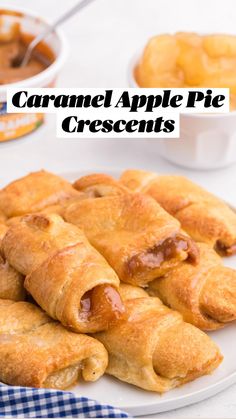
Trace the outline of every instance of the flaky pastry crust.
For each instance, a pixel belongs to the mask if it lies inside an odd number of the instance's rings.
[[[75,189],[85,194],[89,197],[97,198],[105,196],[114,195],[121,195],[125,193],[129,192],[129,190],[119,182],[111,176],[105,174],[99,173],[96,173],[84,176],[75,181],[73,185]]]
[[[43,170],[32,173],[11,183],[0,191],[0,213],[2,213],[8,218],[35,212],[39,211],[47,207],[65,202],[65,201],[81,197],[80,193],[74,189],[70,183],[64,179],[58,176]]]
[[[102,344],[93,338],[88,336],[71,332],[67,330],[58,323],[53,321],[43,312],[37,307],[29,303],[23,302],[15,302],[8,300],[0,300],[0,381],[10,385],[64,389],[76,383],[81,375],[85,381],[95,381],[104,373],[108,362],[107,353]]]
[[[158,298],[150,297],[142,289],[126,285],[121,285],[121,291],[127,314],[125,319],[119,321],[113,328],[95,335],[105,346],[109,354],[109,361],[107,372],[123,381],[133,384],[146,390],[162,393],[182,384],[201,376],[210,373],[220,364],[222,357],[215,343],[203,332],[192,325],[184,322],[180,314],[165,307]]]
[[[78,332],[93,332],[105,329],[123,313],[123,306],[118,292],[119,280],[115,273],[105,260],[90,244],[81,230],[75,226],[65,222],[59,215],[31,214],[16,220],[6,233],[2,243],[4,254],[8,262],[18,271],[26,276],[24,286],[41,307],[52,317],[60,321],[66,326]]]
[[[2,247],[2,241],[7,231],[8,227],[4,224],[0,224],[0,299],[9,299],[17,301],[21,301],[25,299],[26,293],[24,287],[24,277],[11,266],[9,264],[5,258],[3,254]]]
[[[179,220],[183,228],[194,240],[208,243],[217,250],[220,254],[229,255],[236,253],[236,213],[221,200],[204,189],[183,176],[171,175],[158,175],[154,173],[137,170],[128,170],[123,173],[121,177],[121,183],[133,191],[141,191],[151,196],[167,211]]]
[[[162,278],[155,280],[149,284],[149,293],[160,298],[165,304],[178,311],[183,315],[184,320],[191,323],[204,330],[213,330],[221,328],[227,323],[236,320],[236,271],[223,265],[220,257],[209,245],[199,242],[200,256],[199,264],[195,266],[183,262],[176,267]]]
[[[92,198],[76,202],[68,207],[64,214],[65,219],[83,229],[86,235],[92,244],[107,260],[116,272],[122,281],[136,285],[144,286],[150,281],[162,275],[181,261],[187,259],[193,263],[197,263],[198,253],[197,247],[189,237],[180,231],[180,224],[157,204],[154,200],[146,195],[125,193],[117,196],[107,196],[96,199]]]

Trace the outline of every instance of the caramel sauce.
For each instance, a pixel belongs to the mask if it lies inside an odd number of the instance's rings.
[[[87,291],[83,297],[82,296],[81,303],[81,314],[87,318],[90,314],[91,308],[91,297],[92,291]]]
[[[42,60],[46,58],[47,61],[51,64],[55,59],[56,58],[54,53],[47,43],[43,41],[41,41],[37,46],[35,49],[37,52],[39,57],[40,57],[40,55]],[[30,34],[26,33],[21,33],[21,41],[23,44],[23,45],[27,47],[31,42],[34,38],[34,36]]]
[[[214,249],[215,247],[216,252],[222,256],[228,256],[236,254],[236,243],[231,246],[227,246],[219,240],[216,243]]]
[[[120,318],[124,312],[124,307],[119,293],[114,287],[107,284],[103,284],[95,287],[91,290],[85,293],[81,300],[80,309],[80,319],[97,325],[101,325],[102,328],[108,328],[110,324],[114,322]]]
[[[160,267],[163,262],[168,261],[172,259],[178,258],[179,254],[183,252],[183,251],[188,253],[188,260],[194,264],[198,263],[199,253],[198,249],[196,245],[191,238],[188,237],[181,234],[177,234],[164,240],[160,243],[156,245],[149,249],[144,253],[133,256],[128,263],[128,268],[130,273],[132,274],[145,267],[145,268],[154,269]]]
[[[17,82],[34,76],[48,67],[55,59],[55,55],[49,46],[44,42],[39,43],[34,52],[28,64],[21,68],[19,65],[23,58],[28,45],[34,38],[34,36],[26,33],[21,33],[19,24],[14,24],[6,35],[0,32],[0,84],[7,84]]]

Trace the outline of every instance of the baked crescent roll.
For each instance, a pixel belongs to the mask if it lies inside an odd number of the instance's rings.
[[[24,286],[39,305],[53,318],[58,320],[63,324],[78,332],[93,332],[105,329],[123,313],[124,308],[118,291],[119,283],[118,277],[106,261],[90,244],[81,230],[75,226],[64,222],[60,216],[56,215],[31,214],[15,221],[13,225],[9,228],[3,240],[2,245],[5,257],[14,268],[26,276]]]
[[[0,299],[9,299],[17,301],[21,301],[25,299],[26,293],[24,287],[24,277],[12,267],[9,264],[4,257],[2,252],[1,247],[2,240],[5,235],[7,230],[7,226],[3,224],[0,224]]]
[[[167,211],[179,220],[184,230],[197,241],[208,243],[217,250],[220,254],[229,255],[236,253],[236,213],[231,209],[221,200],[188,179],[184,177],[175,175],[158,175],[153,173],[137,170],[128,170],[123,173],[121,177],[121,183],[133,191],[140,191],[150,195]]]
[[[6,220],[6,218],[3,212],[0,211],[0,224],[5,222]]]
[[[18,272],[12,267],[9,264],[0,252],[0,299],[9,299],[17,301],[23,301],[26,297],[26,293],[24,287],[24,276]]]
[[[119,182],[109,175],[99,173],[97,174],[93,174],[82,177],[75,181],[73,186],[77,190],[86,194],[87,196],[96,198],[111,195],[121,195],[129,192],[129,189],[124,186]]]
[[[10,385],[64,389],[76,383],[81,375],[85,381],[95,381],[104,374],[108,362],[107,353],[103,345],[93,338],[88,336],[74,333],[67,330],[58,323],[53,321],[43,312],[37,307],[32,304],[24,302],[15,302],[8,300],[0,300],[0,381]]]
[[[206,334],[190,324],[184,322],[180,314],[165,307],[158,298],[148,296],[144,290],[128,285],[122,285],[120,289],[126,308],[126,317],[118,322],[109,330],[95,335],[105,346],[109,355],[109,361],[107,372],[123,381],[133,384],[144,389],[161,393],[206,374],[210,373],[220,364],[222,357],[215,343]]]
[[[198,250],[193,240],[180,231],[180,224],[157,204],[153,199],[143,194],[133,194],[127,193],[116,196],[108,196],[96,199],[91,198],[73,203],[65,210],[64,218],[84,230],[87,237],[92,244],[107,260],[116,272],[122,281],[136,285],[144,286],[150,281],[162,275],[183,260],[187,259],[191,262],[197,262]]]
[[[49,206],[62,203],[63,201],[74,199],[80,196],[79,192],[75,190],[69,182],[58,176],[42,170],[42,171],[31,173],[28,175],[11,183],[0,191],[0,211],[8,218],[29,213],[37,212]]]
[[[50,322],[55,323],[48,315],[35,305],[28,302],[17,302],[10,300],[0,299],[0,334],[24,334]]]
[[[207,244],[199,243],[200,255],[200,263],[196,266],[183,262],[177,266],[170,272],[167,273],[164,277],[154,281],[149,284],[149,291],[151,295],[158,296],[165,304],[178,311],[182,314],[185,321],[189,322],[202,329],[207,330],[214,330],[222,327],[227,323],[236,320],[236,271],[230,268],[223,266],[219,255],[210,247]]]
[[[1,223],[0,224],[0,249],[1,247],[1,242],[8,228],[5,224]]]

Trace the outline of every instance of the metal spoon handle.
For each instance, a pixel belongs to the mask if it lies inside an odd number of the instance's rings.
[[[74,6],[57,19],[55,22],[44,30],[35,38],[33,40],[28,46],[24,57],[20,65],[20,67],[24,67],[28,62],[35,47],[43,40],[61,24],[63,23],[75,14],[80,10],[84,8],[89,4],[93,2],[95,0],[84,0],[80,1]]]

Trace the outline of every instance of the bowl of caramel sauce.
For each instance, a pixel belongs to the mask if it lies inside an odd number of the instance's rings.
[[[36,47],[27,65],[23,67],[19,65],[23,57],[30,42],[49,25],[43,18],[36,16],[29,12],[6,9],[0,9],[0,143],[19,138],[30,133],[38,128],[44,121],[44,116],[41,114],[7,114],[6,95],[8,87],[53,87],[56,83],[57,77],[66,58],[66,45],[65,40],[60,31],[55,31]]]

